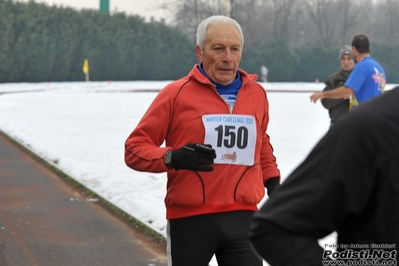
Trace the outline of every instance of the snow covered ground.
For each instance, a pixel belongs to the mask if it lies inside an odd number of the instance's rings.
[[[166,173],[158,174],[138,172],[129,169],[124,162],[124,141],[136,125],[159,90],[171,81],[152,82],[144,81],[129,82],[77,82],[0,84],[0,129],[46,160],[50,162],[88,188],[166,237],[165,207],[163,203],[166,187]],[[316,143],[328,131],[329,121],[327,112],[319,102],[315,104],[311,103],[309,97],[312,91],[322,90],[324,83],[264,83],[265,88],[269,91],[270,115],[269,133],[283,180],[301,162]],[[321,241],[330,243],[335,240],[333,235]],[[387,90],[396,85],[388,84]],[[217,265],[213,259],[211,265]]]

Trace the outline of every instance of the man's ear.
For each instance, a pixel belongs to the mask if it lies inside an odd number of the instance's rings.
[[[196,48],[196,52],[197,58],[198,58],[200,63],[202,63],[202,52],[201,48],[197,45]]]

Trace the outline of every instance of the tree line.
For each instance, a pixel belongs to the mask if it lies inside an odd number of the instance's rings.
[[[132,16],[119,12],[101,13],[96,10],[86,10],[78,11],[70,8],[51,6],[34,2],[22,3],[9,0],[0,0],[0,82],[84,81],[82,69],[84,59],[88,58],[90,69],[90,80],[174,80],[186,75],[197,61],[195,54],[195,30],[198,22],[210,15],[219,14],[226,15],[225,1],[219,0],[175,0],[167,6],[174,15],[169,22],[152,20],[148,23],[141,16]],[[229,15],[242,24],[245,40],[243,56],[240,67],[249,72],[260,74],[260,65],[265,64],[269,70],[269,81],[280,82],[309,82],[318,79],[322,81],[331,73],[339,69],[338,53],[342,44],[350,44],[356,24],[343,33],[322,16],[321,2],[339,2],[352,4],[358,1],[338,0],[308,0],[301,10],[298,5],[302,0],[229,0]],[[385,68],[389,83],[399,83],[399,66],[393,62],[399,60],[399,45],[396,41],[375,39],[381,32],[373,34],[369,33],[372,45],[372,54]],[[303,34],[293,34],[297,28],[306,29],[299,24],[305,22],[305,18],[298,15],[300,10],[304,12],[314,10],[314,15],[306,18],[319,22],[312,28],[310,23]],[[397,27],[387,28],[392,40],[396,38]],[[338,24],[343,23],[343,19],[337,16]],[[345,9],[333,9],[329,6],[331,12]],[[389,21],[397,22],[395,15]],[[348,22],[354,23],[348,14]],[[346,9],[349,15],[352,9]]]
[[[76,81],[84,80],[84,74],[82,70],[84,59],[89,59],[90,80],[162,80],[175,79],[186,73],[188,68],[195,62],[195,56],[189,49],[191,42],[185,35],[175,28],[159,22],[145,23],[143,18],[136,16],[127,16],[122,13],[112,15],[100,13],[95,10],[88,10],[78,11],[68,8],[49,6],[33,2],[23,3],[6,0],[0,0],[0,82]]]
[[[325,46],[341,46],[349,43],[354,35],[361,34],[367,34],[376,44],[399,43],[399,1],[395,0],[153,0],[155,8],[161,9],[168,14],[168,23],[176,25],[189,36],[194,37],[196,28],[199,22],[210,15],[219,14],[226,14],[238,21],[243,28],[247,42],[251,44],[259,41],[281,39],[286,40],[291,46],[302,46],[307,43],[315,43]]]

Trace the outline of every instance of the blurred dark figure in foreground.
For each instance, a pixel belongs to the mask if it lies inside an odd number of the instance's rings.
[[[331,258],[339,260],[366,260],[370,258],[396,262],[399,239],[399,86],[358,106],[334,125],[313,149],[305,160],[282,184],[255,215],[250,227],[250,238],[255,249],[265,260],[273,266],[323,265],[322,261]],[[333,232],[337,232],[338,237],[337,242],[322,248],[317,241]],[[331,250],[332,245],[337,250]]]

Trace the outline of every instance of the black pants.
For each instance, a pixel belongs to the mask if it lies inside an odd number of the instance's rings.
[[[167,239],[168,266],[207,266],[214,254],[215,255],[219,266],[263,266],[262,259],[255,254],[250,245],[248,234],[249,226],[253,216],[253,211],[237,211],[231,212],[202,215],[185,218],[169,220],[167,226]]]

